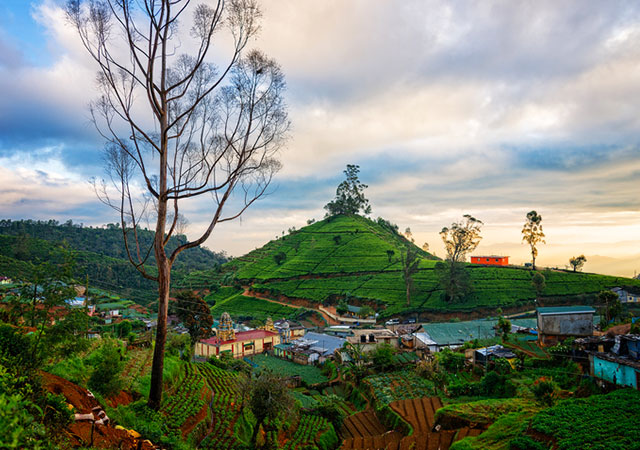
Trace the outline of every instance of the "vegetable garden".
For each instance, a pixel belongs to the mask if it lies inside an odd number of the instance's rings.
[[[309,365],[301,365],[285,360],[263,354],[257,355],[252,358],[253,362],[261,368],[266,368],[285,377],[299,376],[306,385],[311,385],[328,382],[328,378],[323,374],[321,370],[317,367]]]

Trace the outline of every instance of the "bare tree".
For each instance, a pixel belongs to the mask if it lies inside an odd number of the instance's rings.
[[[172,264],[182,251],[200,245],[210,237],[217,224],[235,219],[264,194],[280,165],[276,157],[289,125],[282,95],[285,87],[284,77],[276,62],[257,51],[245,51],[248,42],[258,32],[260,13],[256,0],[216,0],[212,6],[185,0],[69,0],[66,9],[68,19],[78,32],[83,45],[97,64],[100,96],[90,107],[93,121],[106,142],[107,180],[95,184],[99,198],[118,211],[129,260],[142,275],[158,283],[158,320],[148,406],[158,410],[162,397],[162,376]],[[185,205],[206,196],[212,201],[208,225],[200,236],[170,251],[166,248],[170,238],[180,231]],[[214,39],[226,30],[229,39],[219,39],[230,46],[228,60],[218,66],[209,61]],[[144,249],[136,231],[143,223],[155,223],[155,236],[152,246]],[[190,25],[189,33],[180,33],[179,23]],[[192,49],[191,54],[180,54],[183,49]]]
[[[538,254],[537,246],[541,243],[545,244],[544,235],[541,223],[542,217],[534,210],[526,214],[526,221],[522,229],[523,241],[529,244],[531,250],[532,260],[532,269],[536,270],[535,262]]]

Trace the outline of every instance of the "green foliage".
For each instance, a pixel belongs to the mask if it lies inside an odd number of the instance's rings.
[[[250,388],[249,406],[256,420],[252,442],[256,442],[257,433],[260,427],[266,420],[273,421],[279,419],[291,410],[294,403],[284,379],[268,370],[262,370],[252,381]],[[299,441],[309,437],[309,429],[315,429],[315,425],[300,423],[295,433],[300,433]]]
[[[532,391],[537,401],[544,405],[548,406],[552,406],[555,402],[557,398],[557,385],[551,380],[543,377],[535,382],[532,388]]]
[[[274,260],[277,265],[282,265],[282,263],[286,260],[287,256],[284,252],[278,252],[273,255]]]
[[[404,370],[388,373],[372,375],[365,378],[364,382],[370,386],[373,391],[376,402],[381,405],[389,404],[394,401],[417,398],[434,395],[435,391],[433,382],[422,378],[413,371]]]
[[[62,261],[58,250],[61,245],[65,245],[74,250],[76,263],[73,269],[73,277],[82,280],[88,275],[92,286],[96,285],[108,289],[112,289],[143,304],[147,304],[156,299],[154,292],[157,288],[153,281],[143,278],[128,261],[123,241],[122,231],[118,226],[110,224],[105,228],[86,227],[68,222],[63,225],[54,220],[44,221],[22,220],[20,221],[0,220],[0,271],[3,275],[18,279],[29,279],[36,265],[43,261],[48,261],[55,265]],[[211,270],[211,266],[218,266],[228,260],[224,254],[211,252],[201,246],[184,251],[174,264],[172,272],[172,280],[176,285],[181,283],[190,271]],[[138,230],[142,248],[146,250],[151,245],[154,233],[148,230]],[[171,236],[168,246],[169,251],[186,242],[186,236]],[[154,273],[153,251],[147,264],[149,272]]]
[[[526,435],[517,437],[509,442],[509,450],[547,450],[549,447],[535,440],[529,436]]]
[[[271,371],[285,377],[300,376],[303,382],[308,385],[312,385],[322,383],[329,381],[320,368],[314,366],[297,364],[290,361],[281,359],[264,354],[253,356],[253,362],[258,365],[261,369],[266,369],[266,371]]]
[[[438,280],[439,286],[442,290],[443,299],[448,302],[455,302],[460,301],[468,295],[472,291],[471,279],[468,272],[463,264],[449,261],[451,262],[438,262],[435,266],[435,273]]]
[[[556,447],[560,450],[579,449],[606,450],[635,450],[640,449],[640,443],[637,439],[637,431],[640,427],[640,391],[629,389],[623,389],[604,395],[597,395],[582,399],[571,399],[563,401],[551,408],[541,411],[531,420],[531,428],[538,433],[542,433],[556,440]]]
[[[503,318],[505,317],[500,316],[497,324],[498,328],[502,335],[503,339],[507,339],[508,335],[511,331],[511,322],[507,319]]]
[[[368,200],[364,195],[364,191],[368,186],[360,182],[358,175],[360,166],[348,164],[344,172],[346,179],[337,187],[335,199],[324,206],[327,211],[327,216],[346,215],[358,214],[361,210],[364,215],[371,213],[371,208]]]
[[[94,368],[88,381],[89,387],[101,394],[107,396],[115,393],[122,388],[122,382],[120,375],[124,363],[122,353],[122,348],[117,340],[110,339],[103,339],[102,345],[94,360]]]
[[[187,329],[193,345],[201,339],[209,337],[212,332],[213,318],[206,302],[193,290],[182,290],[176,296],[176,300],[173,306],[175,313]]]
[[[450,372],[457,372],[463,369],[465,362],[465,358],[464,354],[452,351],[450,348],[445,348],[436,354],[436,359],[441,366],[445,369]]]
[[[534,288],[536,292],[537,296],[540,296],[545,289],[546,287],[546,282],[545,277],[542,273],[538,272],[535,272],[531,280],[531,283]]]
[[[20,395],[8,395],[4,393],[0,393],[0,448],[32,449],[34,450],[47,448],[50,446],[46,444],[46,431],[44,425],[38,422],[34,416],[29,411],[29,407],[33,405]]]
[[[531,281],[537,272],[515,267],[487,267],[461,263],[455,268],[461,273],[448,293],[458,300],[454,302],[445,301],[447,286],[441,283],[444,264],[437,270],[434,257],[418,249],[421,260],[415,273],[412,277],[413,287],[410,307],[406,305],[406,285],[403,278],[401,258],[388,258],[387,250],[399,255],[413,245],[386,225],[384,220],[372,221],[360,216],[337,216],[330,220],[319,221],[297,231],[285,239],[274,240],[242,257],[234,260],[224,266],[223,272],[236,275],[241,282],[273,298],[282,295],[292,298],[302,298],[317,304],[337,304],[348,296],[359,300],[360,304],[374,305],[381,318],[416,311],[434,311],[463,312],[480,308],[519,307],[532,303],[538,295]],[[603,275],[554,271],[546,274],[545,296],[562,297],[565,302],[582,295],[581,303],[591,303],[595,295],[602,290],[621,285],[640,286],[640,281]],[[223,295],[213,294],[209,297],[228,305],[214,310],[214,317],[238,303],[237,314],[249,315],[253,310],[251,301],[259,311],[264,309],[262,300],[233,297],[230,290]],[[280,266],[275,263],[272,256],[283,251],[288,257]],[[334,235],[342,235],[340,246],[332,241]],[[266,318],[264,314],[256,313],[257,318]],[[474,290],[466,289],[472,285]]]
[[[376,370],[384,372],[389,370],[393,368],[395,364],[394,356],[395,350],[391,345],[387,344],[379,344],[375,349],[370,352],[370,357],[374,367]]]

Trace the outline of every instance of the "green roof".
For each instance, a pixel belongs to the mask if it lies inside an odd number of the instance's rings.
[[[489,320],[484,319],[479,320],[456,322],[434,323],[422,323],[422,329],[428,334],[431,339],[439,345],[461,345],[462,343],[476,339],[482,339],[491,338],[496,335],[494,327],[497,325],[497,320]],[[538,325],[536,319],[532,318],[530,319],[510,319],[511,324],[529,328],[534,328]]]
[[[570,314],[591,313],[591,314],[596,313],[594,309],[588,306],[563,306],[561,307],[541,307],[537,308],[537,312],[542,315]]]

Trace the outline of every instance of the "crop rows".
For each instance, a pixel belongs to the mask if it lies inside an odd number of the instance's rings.
[[[188,418],[196,414],[202,409],[206,402],[202,398],[202,391],[204,387],[204,380],[200,374],[195,370],[193,365],[188,364],[185,366],[186,374],[183,380],[175,392],[171,395],[165,396],[161,411],[171,422],[167,425],[172,428],[178,428],[182,426]]]
[[[378,402],[388,404],[395,401],[425,397],[434,395],[434,387],[432,383],[418,376],[411,371],[401,371],[370,376],[365,378],[365,382],[370,385]]]
[[[606,395],[597,395],[582,399],[570,399],[539,413],[532,419],[531,428],[536,432],[551,437],[558,445],[553,447],[561,450],[578,449],[636,450],[640,448],[640,444],[637,439],[637,431],[640,427],[640,393],[636,390],[627,389],[615,391]]]
[[[318,416],[302,414],[296,430],[290,440],[288,440],[282,450],[293,450],[298,448],[302,448],[305,444],[313,444],[319,434],[326,430],[330,426],[325,418]]]

